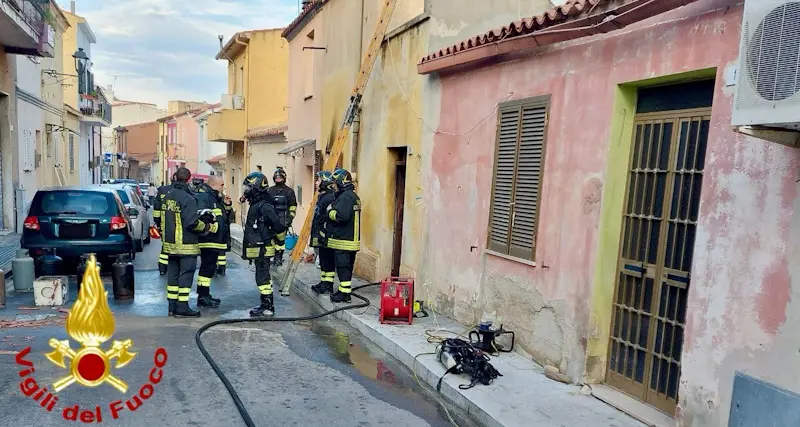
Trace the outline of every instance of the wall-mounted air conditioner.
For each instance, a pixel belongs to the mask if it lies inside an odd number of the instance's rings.
[[[746,0],[741,35],[740,56],[732,117],[732,126],[760,126],[800,130],[800,0]]]
[[[244,99],[243,95],[233,95],[233,109],[238,110],[243,110],[244,108]]]

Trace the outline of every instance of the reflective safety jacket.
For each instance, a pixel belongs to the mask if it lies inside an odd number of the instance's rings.
[[[173,188],[163,199],[160,207],[162,226],[162,250],[166,255],[187,256],[197,256],[200,252],[198,236],[203,233],[216,232],[217,228],[216,224],[206,224],[200,218],[195,197],[190,192],[187,183],[177,182],[173,184]]]
[[[160,230],[161,227],[161,206],[162,202],[168,193],[174,188],[172,184],[158,187],[157,194],[153,206],[153,216],[155,224]]]
[[[200,249],[213,249],[221,251],[227,251],[230,237],[230,229],[229,212],[230,206],[225,206],[224,201],[218,191],[214,190],[207,183],[202,183],[195,188],[196,192],[195,197],[197,201],[197,209],[201,211],[205,209],[211,210],[214,214],[217,226],[217,232],[199,236],[199,245]]]
[[[248,211],[243,233],[243,242],[242,259],[249,260],[259,258],[263,256],[270,257],[275,255],[275,239],[285,239],[286,224],[278,217],[271,202],[271,196],[265,192],[254,201],[252,202]]]
[[[326,232],[325,227],[328,220],[328,213],[326,210],[335,200],[335,193],[332,191],[328,191],[322,192],[318,195],[313,217],[310,240],[310,247],[326,247]]]
[[[352,184],[348,184],[338,191],[337,190],[336,198],[331,207],[327,210],[328,220],[326,224],[327,247],[332,249],[355,252],[360,250],[360,227],[361,203],[360,199],[355,192]]]
[[[272,204],[276,213],[286,226],[290,225],[296,214],[297,202],[294,190],[283,183],[277,184],[269,188],[268,192],[272,199]]]

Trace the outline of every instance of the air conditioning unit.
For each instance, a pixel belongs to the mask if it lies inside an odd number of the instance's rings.
[[[221,99],[221,108],[223,109],[232,110],[233,108],[233,95],[229,94],[222,94]]]
[[[238,110],[243,110],[244,108],[244,99],[243,95],[233,95],[233,109]]]
[[[732,117],[732,126],[756,126],[800,130],[800,0],[745,0],[744,16],[742,25],[739,64]]]

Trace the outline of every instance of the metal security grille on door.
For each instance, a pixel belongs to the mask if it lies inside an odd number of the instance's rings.
[[[642,400],[669,414],[673,414],[677,403],[686,307],[706,150],[710,121],[710,109],[697,109],[663,113],[643,114],[636,118],[623,227],[618,280],[615,295],[607,380],[608,384]]]
[[[527,260],[534,260],[542,173],[544,161],[549,96],[502,104],[499,111],[496,149],[495,170],[493,182],[488,249],[499,253]]]

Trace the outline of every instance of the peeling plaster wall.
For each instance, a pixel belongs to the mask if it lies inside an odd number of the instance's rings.
[[[468,324],[488,317],[516,331],[521,345],[538,360],[560,365],[575,382],[582,379],[588,340],[607,348],[609,323],[598,323],[591,310],[611,310],[610,304],[592,308],[592,298],[613,293],[614,279],[594,280],[598,250],[599,230],[605,227],[600,214],[605,202],[609,145],[620,136],[611,132],[616,87],[620,84],[716,67],[717,81],[689,299],[678,416],[681,427],[727,426],[734,372],[738,370],[796,392],[800,390],[800,373],[794,368],[800,345],[800,305],[793,298],[800,288],[800,268],[788,261],[800,256],[800,224],[797,180],[800,175],[800,151],[733,133],[730,124],[734,88],[724,86],[722,70],[737,62],[742,9],[736,1],[702,1],[611,34],[554,47],[516,61],[449,75],[431,76],[424,85],[430,105],[424,114],[441,131],[463,134],[488,115],[468,136],[454,136],[443,132],[426,138],[426,155],[430,156],[425,202],[429,213],[426,228],[425,266],[421,276],[442,309]],[[535,267],[484,254],[491,194],[497,103],[509,99],[519,99],[551,93],[552,97]]]

